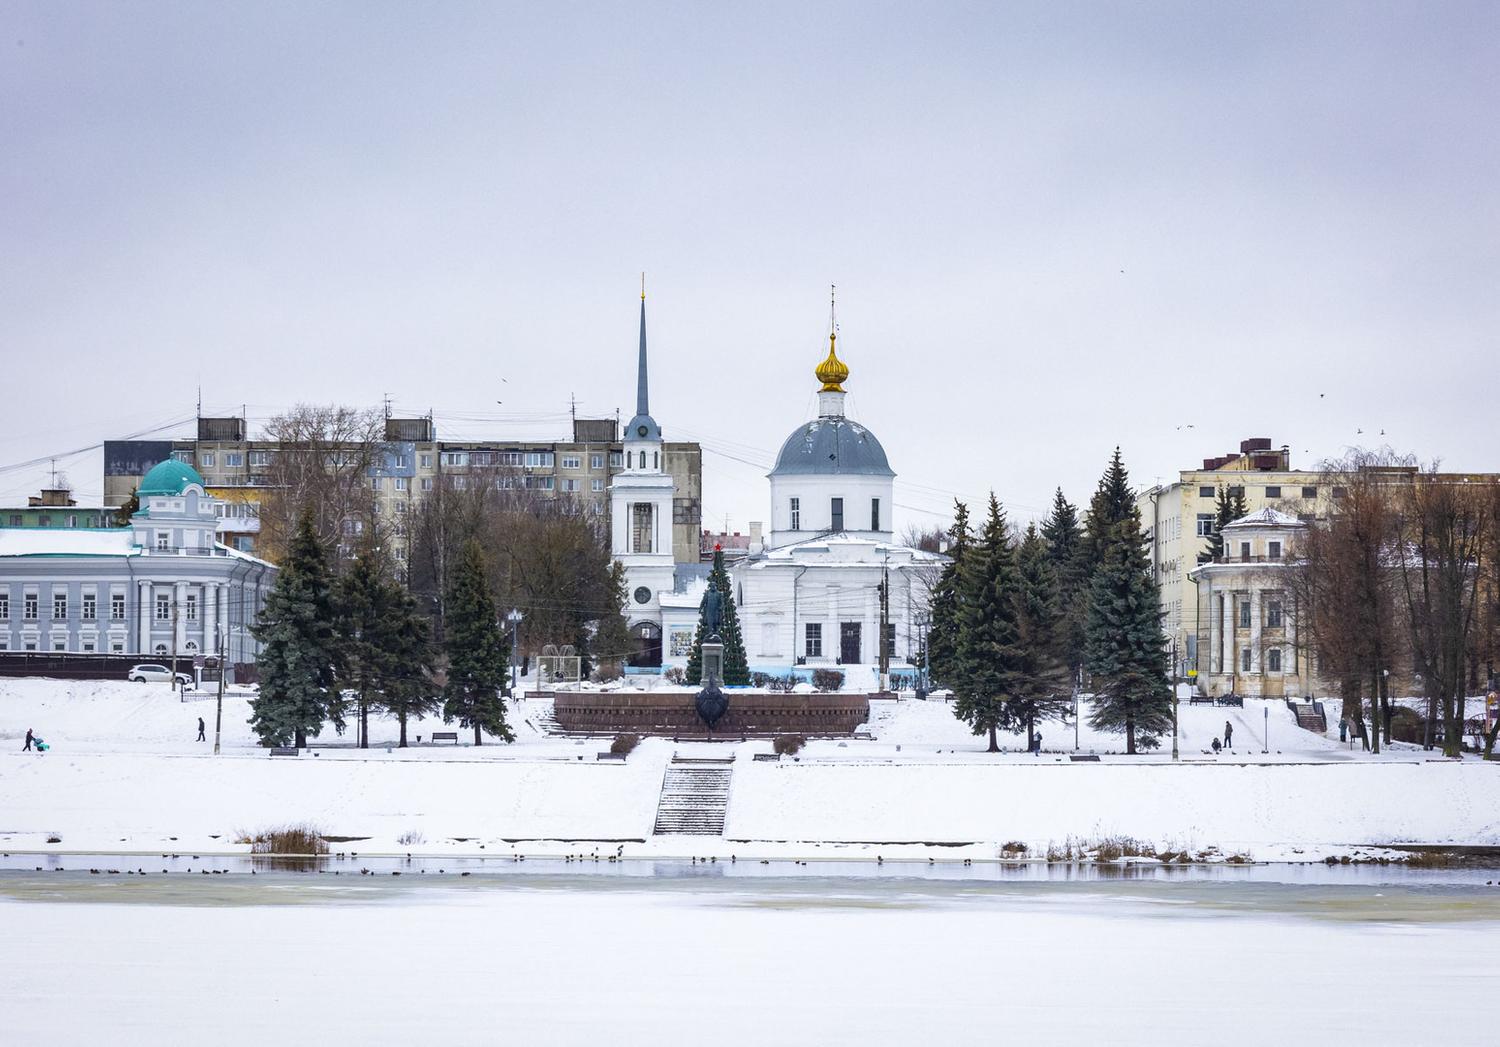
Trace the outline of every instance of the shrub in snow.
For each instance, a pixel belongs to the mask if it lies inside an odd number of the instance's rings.
[[[790,734],[777,736],[773,742],[773,751],[777,754],[783,756],[795,755],[804,747],[806,739],[801,735]]]
[[[639,735],[628,733],[623,733],[615,736],[610,747],[610,752],[616,754],[628,754],[636,748],[640,740]]]
[[[685,670],[679,666],[672,666],[667,668],[663,674],[663,678],[667,681],[676,684],[684,684],[686,680]]]
[[[425,837],[420,831],[414,830],[409,830],[404,832],[397,837],[397,842],[402,845],[407,845],[420,844],[425,842]]]
[[[320,855],[328,853],[328,845],[319,829],[305,823],[261,831],[255,835],[241,834],[237,842],[250,844],[252,855],[278,855],[297,856]]]
[[[812,678],[812,683],[814,691],[837,691],[842,689],[845,674],[840,670],[821,668],[813,669]]]

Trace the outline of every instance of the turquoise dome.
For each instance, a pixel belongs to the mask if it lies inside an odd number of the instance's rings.
[[[175,459],[168,459],[158,464],[148,471],[140,483],[137,494],[140,499],[155,496],[176,496],[182,494],[187,486],[195,484],[201,488],[206,486],[202,476],[191,466]]]

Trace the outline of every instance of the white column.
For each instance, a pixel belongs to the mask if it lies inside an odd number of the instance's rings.
[[[215,586],[216,617],[224,636],[224,654],[227,661],[230,651],[230,638],[231,634],[229,612],[229,592],[228,585],[223,582]]]
[[[1285,649],[1283,653],[1283,667],[1284,675],[1300,676],[1300,660],[1297,647],[1297,627],[1295,609],[1295,598],[1292,594],[1283,592],[1281,596],[1283,607],[1284,634],[1286,639]]]
[[[217,583],[209,582],[204,585],[202,608],[203,636],[202,648],[205,655],[216,655],[218,651],[218,595],[219,587]]]
[[[1237,669],[1234,646],[1234,628],[1235,596],[1233,590],[1226,590],[1221,595],[1222,606],[1221,613],[1221,648],[1220,653],[1221,673],[1232,678]]]
[[[1262,670],[1262,659],[1261,644],[1262,630],[1261,607],[1261,591],[1257,588],[1251,588],[1250,593],[1250,630],[1251,672],[1258,675]]]
[[[148,655],[152,652],[151,635],[153,590],[151,582],[142,580],[138,585],[138,632],[137,645],[139,654]]]
[[[173,599],[175,627],[174,642],[174,654],[183,654],[186,644],[187,634],[186,599],[188,586],[186,582],[178,581],[173,588]]]

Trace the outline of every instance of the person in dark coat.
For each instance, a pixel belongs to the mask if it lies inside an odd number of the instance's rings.
[[[1218,738],[1216,736],[1212,741],[1211,746],[1212,750],[1215,755],[1219,754],[1221,750],[1221,744]]]
[[[1228,721],[1226,721],[1224,735],[1224,748],[1232,748],[1232,724]]]
[[[205,722],[201,715],[198,719],[198,732],[197,741],[206,741],[205,732]]]
[[[25,737],[25,743],[22,751],[32,751],[34,735],[32,729],[28,728]]]

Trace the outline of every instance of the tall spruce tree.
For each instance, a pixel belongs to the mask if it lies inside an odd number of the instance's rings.
[[[1134,518],[1139,530],[1139,515],[1135,505],[1135,499],[1123,461],[1120,450],[1117,446],[1092,498],[1085,520],[1082,541],[1085,583],[1090,583],[1094,574],[1104,562],[1115,527],[1128,518]]]
[[[411,718],[435,715],[442,708],[437,689],[432,679],[433,655],[429,620],[421,611],[412,595],[392,580],[386,583],[390,588],[390,607],[391,623],[387,634],[391,645],[382,680],[382,705],[399,723],[399,747],[407,747],[408,722]]]
[[[1042,525],[1041,531],[1056,587],[1059,636],[1062,658],[1071,671],[1082,665],[1084,653],[1084,630],[1087,613],[1087,587],[1088,575],[1083,548],[1083,533],[1079,524],[1077,510],[1065,497],[1060,488],[1056,490],[1051,512]]]
[[[927,640],[927,655],[932,679],[949,686],[957,674],[957,657],[961,602],[959,579],[964,561],[973,541],[966,504],[956,499],[954,521],[948,530],[950,540],[946,553],[949,557],[931,594],[929,607],[931,618]]]
[[[1153,576],[1137,511],[1132,501],[1123,519],[1099,536],[1103,559],[1092,575],[1086,635],[1086,665],[1093,678],[1095,695],[1091,723],[1096,729],[1125,733],[1128,753],[1135,754],[1138,743],[1152,747],[1159,735],[1171,729],[1171,689],[1168,676],[1157,584]],[[1117,451],[1111,470],[1120,463]]]
[[[631,639],[626,619],[621,609],[625,607],[628,597],[624,566],[618,561],[612,561],[606,586],[605,609],[601,615],[594,636],[594,656],[602,671],[619,676],[619,668],[631,652]]]
[[[329,572],[310,514],[303,513],[281,564],[275,582],[251,630],[262,646],[257,662],[260,684],[258,694],[251,702],[250,723],[263,745],[306,747],[308,735],[317,736],[326,720],[343,730],[342,705],[336,685],[337,649]]]
[[[1207,546],[1206,551],[1209,562],[1220,560],[1224,553],[1223,529],[1229,524],[1245,516],[1248,512],[1243,485],[1231,487],[1220,485],[1217,489],[1215,501],[1215,519],[1212,533],[1207,536]]]
[[[1021,685],[1024,663],[1016,617],[1015,589],[1018,581],[1015,557],[1003,509],[992,492],[986,522],[977,541],[966,555],[958,578],[961,604],[956,671],[952,683],[955,694],[955,715],[969,724],[975,735],[988,734],[990,753],[999,751],[997,730],[1015,725],[1009,701]]]
[[[378,703],[389,665],[394,619],[391,589],[383,575],[378,553],[371,539],[360,542],[355,558],[334,587],[335,634],[340,672],[339,687],[355,692],[359,748],[368,748],[369,715],[372,705]]]
[[[1034,525],[1029,525],[1016,553],[1017,579],[1013,590],[1020,661],[1019,676],[1009,700],[1011,719],[1026,725],[1029,750],[1035,739],[1035,728],[1040,721],[1060,717],[1071,705],[1070,679],[1072,674],[1066,648],[1066,621],[1059,606],[1059,588],[1056,569],[1049,555],[1049,545]]]
[[[721,593],[721,619],[719,635],[723,645],[723,684],[727,686],[748,686],[750,682],[747,657],[733,593],[732,581],[724,565],[722,549],[716,545],[712,566],[706,585]],[[707,587],[700,603],[700,615],[686,669],[686,679],[689,684],[698,685],[702,684],[702,645],[707,637]]]
[[[459,721],[463,726],[474,728],[474,745],[481,745],[483,731],[508,742],[515,740],[507,721],[504,695],[508,693],[509,640],[497,619],[495,605],[487,583],[482,551],[474,539],[466,543],[454,571],[446,602],[445,629],[448,660],[443,709],[444,722]]]

